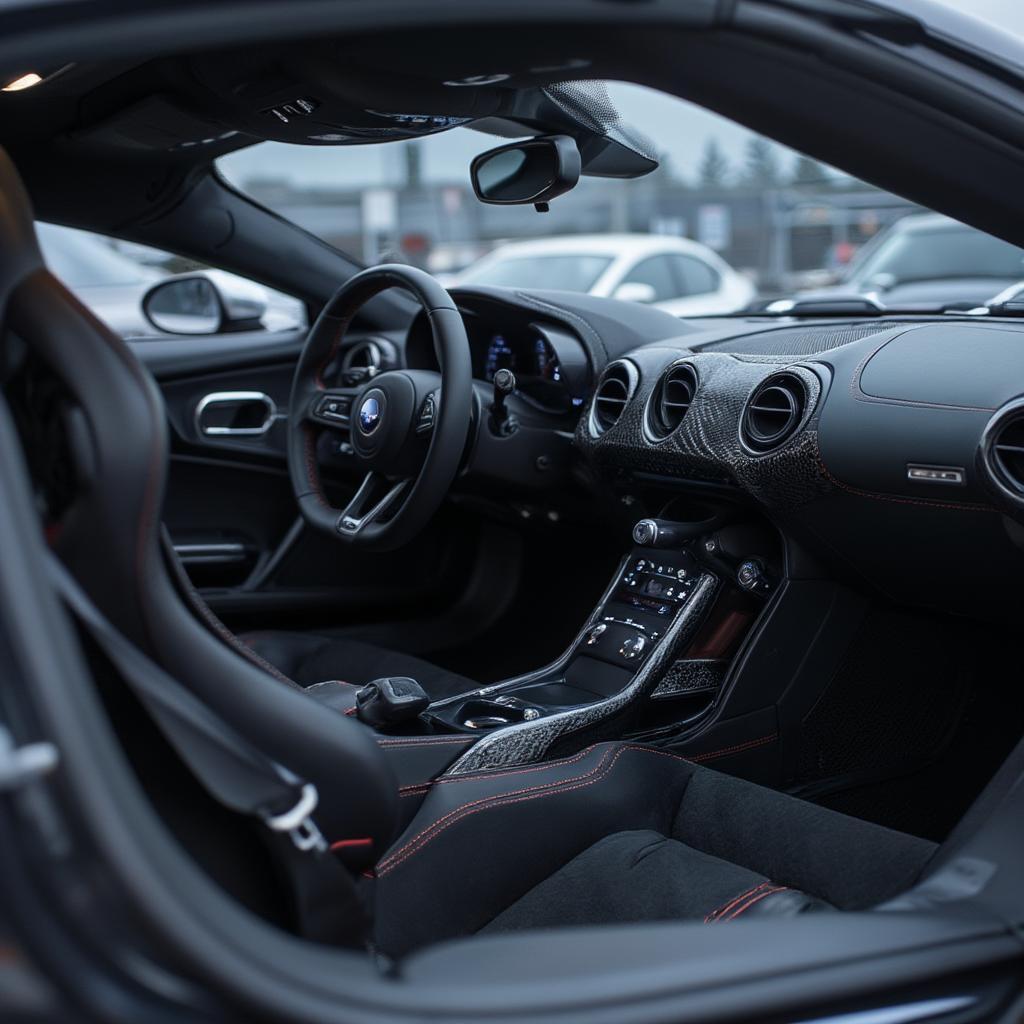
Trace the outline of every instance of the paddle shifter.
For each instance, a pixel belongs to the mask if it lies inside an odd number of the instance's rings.
[[[508,436],[516,429],[517,425],[515,418],[509,413],[506,403],[507,398],[516,388],[516,378],[512,371],[506,368],[500,368],[493,374],[493,398],[490,413],[490,423],[492,431],[499,436]]]

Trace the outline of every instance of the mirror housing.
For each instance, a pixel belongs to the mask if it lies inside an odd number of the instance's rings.
[[[624,282],[617,287],[613,293],[612,297],[618,300],[646,304],[654,303],[657,297],[654,287],[644,282]]]
[[[481,202],[496,205],[533,205],[545,211],[550,200],[569,191],[578,183],[581,171],[581,157],[574,138],[564,135],[539,137],[510,144],[487,151],[475,157],[470,166],[470,177],[475,194]]]
[[[205,272],[176,275],[158,282],[147,291],[142,300],[142,310],[149,323],[162,333],[189,335],[205,335],[232,331],[261,329],[261,319],[267,310],[266,294],[260,286],[215,270]]]

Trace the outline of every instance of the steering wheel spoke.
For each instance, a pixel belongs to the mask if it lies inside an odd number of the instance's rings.
[[[307,405],[304,416],[307,421],[330,428],[348,430],[350,426],[352,409],[358,389],[350,388],[333,388],[316,392],[311,398]]]
[[[407,543],[432,519],[457,476],[471,430],[475,428],[471,354],[463,318],[450,295],[426,273],[408,265],[387,264],[367,269],[346,281],[326,304],[308,334],[292,380],[287,437],[289,476],[303,519],[339,541],[372,550],[393,550]],[[396,366],[363,379],[356,387],[325,386],[322,370],[336,358],[344,343],[344,332],[363,304],[392,286],[403,289],[427,312],[440,371]],[[346,465],[361,465],[367,477],[343,510],[332,504],[319,471],[317,442],[321,432],[341,435],[330,456],[343,455]]]
[[[408,479],[393,481],[375,471],[370,471],[364,478],[358,490],[338,517],[336,527],[338,533],[349,538],[354,537],[368,525],[375,522],[394,508],[411,483]]]

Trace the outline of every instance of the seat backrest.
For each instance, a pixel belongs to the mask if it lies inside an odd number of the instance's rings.
[[[161,550],[160,518],[168,460],[167,422],[159,388],[128,346],[92,315],[46,268],[37,243],[29,199],[8,155],[0,152],[0,345],[21,346],[22,371],[47,387],[29,386],[21,420],[40,428],[26,442],[28,461],[37,478],[49,476],[60,480],[61,500],[50,504],[47,539],[96,605],[117,628],[261,750],[317,786],[322,800],[317,820],[328,839],[372,838],[378,854],[386,847],[397,819],[397,782],[367,728],[314,701],[299,688],[253,663],[205,626],[184,603]]]

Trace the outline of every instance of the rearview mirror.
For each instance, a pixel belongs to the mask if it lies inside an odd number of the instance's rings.
[[[644,282],[624,282],[615,289],[612,297],[618,300],[646,304],[653,303],[657,296],[653,286]]]
[[[540,210],[545,210],[550,200],[572,189],[578,183],[581,171],[581,158],[575,142],[570,136],[559,135],[538,138],[510,144],[480,154],[471,163],[470,174],[474,191],[481,202],[499,205],[534,204]]]

